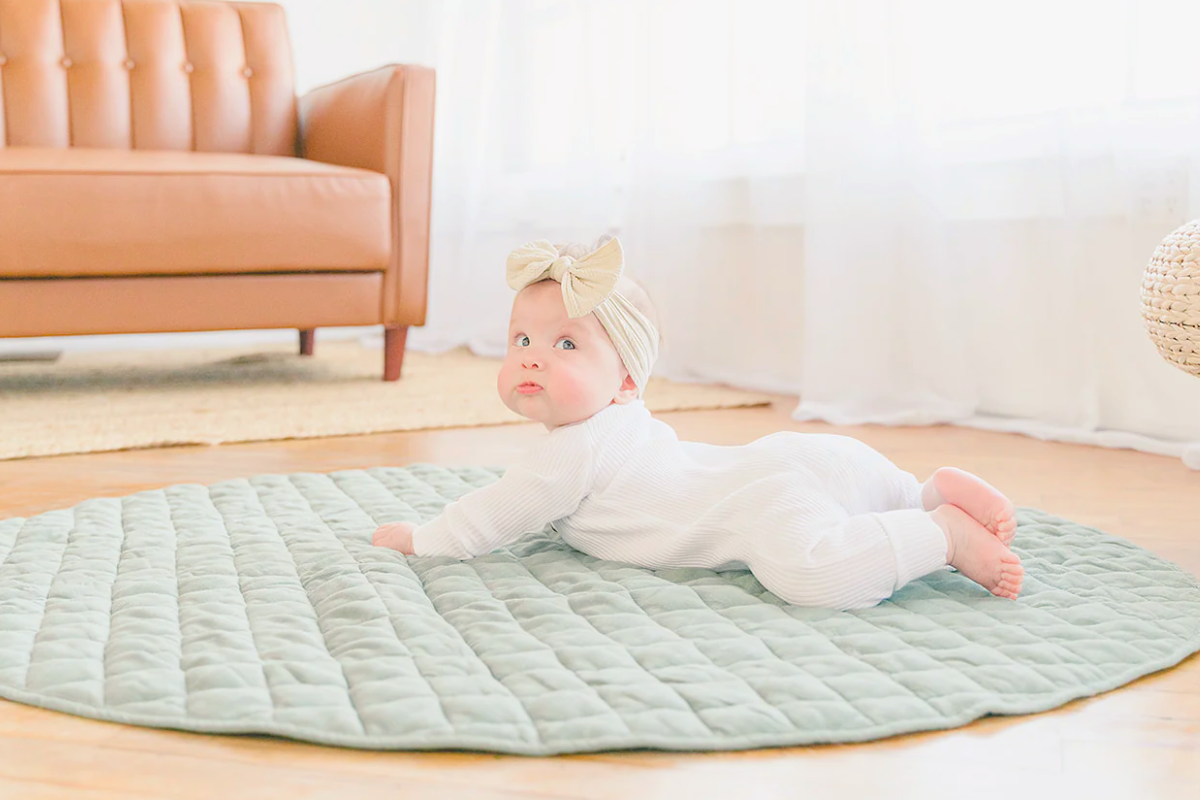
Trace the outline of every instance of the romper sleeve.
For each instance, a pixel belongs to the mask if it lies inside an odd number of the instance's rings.
[[[575,511],[590,489],[593,470],[593,459],[588,432],[582,424],[557,429],[505,472],[497,482],[471,492],[446,506],[438,517],[416,528],[411,537],[416,556],[448,556],[465,559],[488,553]]]

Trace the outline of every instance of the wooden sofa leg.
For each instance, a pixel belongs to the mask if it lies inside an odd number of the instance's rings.
[[[300,347],[300,355],[310,356],[314,354],[315,334],[315,329],[302,329],[299,331]]]
[[[399,380],[405,349],[408,326],[385,326],[384,330],[385,338],[384,344],[385,360],[383,381],[394,381]]]

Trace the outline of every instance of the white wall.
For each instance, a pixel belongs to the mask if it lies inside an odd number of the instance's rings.
[[[431,28],[428,4],[399,0],[275,0],[286,9],[294,56],[297,92],[302,94],[310,89],[359,72],[367,71],[389,63],[432,64],[435,41],[425,33]]]

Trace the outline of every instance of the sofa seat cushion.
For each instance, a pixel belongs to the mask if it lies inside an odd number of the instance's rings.
[[[88,149],[0,148],[0,278],[348,271],[378,271],[386,268],[390,253],[391,190],[387,178],[379,173],[287,157],[222,153]]]

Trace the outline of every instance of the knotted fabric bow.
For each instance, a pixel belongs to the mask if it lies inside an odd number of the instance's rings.
[[[610,239],[598,249],[580,259],[559,255],[555,246],[545,240],[535,240],[511,252],[507,260],[507,280],[510,287],[518,291],[531,284],[544,280],[553,280],[560,283],[565,307],[569,317],[578,318],[593,312],[608,334],[641,396],[657,356],[659,334],[652,322],[615,289],[623,269],[623,253],[618,239]]]

